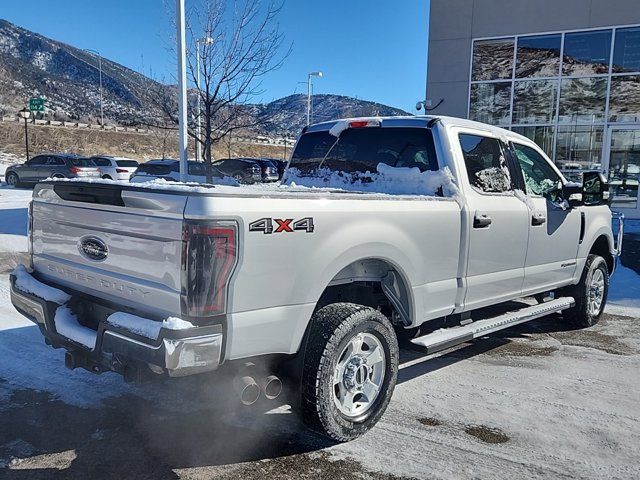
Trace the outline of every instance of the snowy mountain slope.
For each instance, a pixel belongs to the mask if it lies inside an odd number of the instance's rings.
[[[99,81],[98,60],[94,55],[70,45],[53,40],[0,19],[0,115],[11,115],[23,108],[30,97],[45,97],[49,119],[90,121],[99,118]],[[105,120],[123,124],[134,124],[143,123],[154,115],[155,107],[149,101],[149,92],[156,92],[164,87],[142,74],[107,59],[102,59]],[[262,104],[246,105],[247,111],[266,122],[253,133],[271,135],[297,134],[306,122],[306,95],[297,94]],[[338,95],[314,95],[314,122],[348,116],[381,115],[407,115],[404,111],[381,104]],[[167,90],[176,86],[166,85]]]

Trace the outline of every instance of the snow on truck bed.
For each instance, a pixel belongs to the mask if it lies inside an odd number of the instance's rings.
[[[271,196],[305,193],[341,193],[364,194],[387,197],[394,196],[429,197],[440,199],[440,191],[447,197],[456,197],[459,191],[452,174],[448,167],[435,171],[421,171],[416,167],[392,167],[380,162],[377,166],[377,172],[353,173],[332,170],[327,168],[321,169],[312,176],[305,176],[297,168],[291,168],[285,173],[284,183],[262,183],[250,185],[234,185],[224,179],[219,183],[208,185],[196,183],[182,183],[156,179],[145,182],[131,184],[127,182],[99,179],[51,179],[57,182],[74,182],[111,185],[117,184],[154,190],[164,190],[188,193],[213,194],[248,196],[262,195]]]

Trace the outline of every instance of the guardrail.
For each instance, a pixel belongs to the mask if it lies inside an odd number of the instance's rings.
[[[142,128],[108,125],[93,124],[80,122],[64,121],[37,119],[33,119],[29,121],[29,125],[46,126],[68,128],[74,128],[94,130],[116,131],[121,132],[144,134],[148,134],[150,130]],[[1,119],[2,122],[19,122],[23,120],[15,116],[3,116]]]

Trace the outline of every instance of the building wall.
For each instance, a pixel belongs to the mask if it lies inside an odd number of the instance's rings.
[[[472,39],[476,38],[571,30],[606,26],[640,24],[640,0],[431,0],[427,86],[426,97],[432,101],[434,106],[443,100],[431,113],[467,117],[469,80]]]

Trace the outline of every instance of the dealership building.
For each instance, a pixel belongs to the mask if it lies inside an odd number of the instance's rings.
[[[431,0],[427,85],[426,98],[431,101],[432,113],[468,118],[513,130],[534,140],[555,162],[567,177],[578,179],[582,170],[601,170],[610,180],[614,208],[632,218],[640,218],[638,183],[640,179],[640,0]]]

